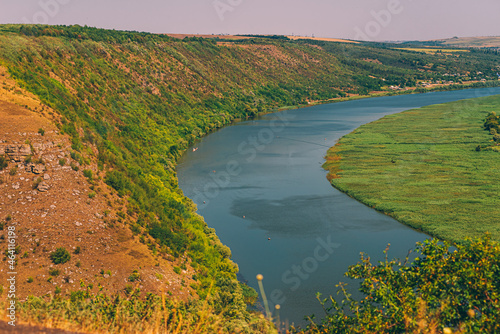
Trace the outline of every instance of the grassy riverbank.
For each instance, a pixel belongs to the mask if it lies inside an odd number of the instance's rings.
[[[406,224],[435,236],[454,241],[458,241],[468,236],[475,237],[490,231],[494,240],[500,240],[500,228],[497,222],[500,212],[498,199],[500,172],[496,167],[500,155],[493,151],[475,151],[478,145],[490,146],[492,137],[483,127],[484,120],[490,111],[500,111],[500,95],[426,107],[388,116],[359,128],[341,139],[337,145],[329,150],[325,166],[330,172],[329,177],[333,186],[364,203],[393,217]]]

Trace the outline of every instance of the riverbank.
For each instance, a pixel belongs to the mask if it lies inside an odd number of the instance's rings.
[[[328,177],[334,187],[365,204],[392,217],[405,224],[434,236],[453,241],[460,241],[467,237],[477,237],[489,232],[494,240],[500,240],[500,230],[497,224],[497,218],[500,213],[500,203],[498,199],[500,172],[494,168],[500,156],[494,151],[475,151],[476,146],[490,144],[492,136],[481,127],[488,112],[500,110],[500,95],[425,107],[388,116],[360,127],[344,137],[328,152],[324,166],[329,172]]]
[[[413,94],[421,94],[434,92],[451,91],[477,88],[500,87],[500,80],[496,81],[479,82],[477,81],[461,84],[445,84],[429,88],[415,87],[408,87],[408,89],[402,90],[373,92],[366,95],[355,95],[324,100],[311,101],[309,104],[303,104],[279,107],[280,108],[271,109],[258,113],[257,112],[257,117],[266,115],[281,111],[305,108],[317,105],[319,105],[351,101],[369,98]],[[236,118],[228,126],[244,120],[240,118]],[[221,130],[218,128],[205,135],[207,135],[216,131]]]

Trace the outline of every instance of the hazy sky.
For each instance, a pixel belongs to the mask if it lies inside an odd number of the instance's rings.
[[[456,36],[500,36],[500,0],[308,0],[147,0],[137,1],[127,0],[0,0],[0,23],[25,23],[76,24],[123,30],[134,30],[161,33],[172,33],[287,34],[322,37],[336,37],[371,40],[405,40],[446,38]]]

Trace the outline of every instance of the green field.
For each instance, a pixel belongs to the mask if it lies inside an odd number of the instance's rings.
[[[458,242],[466,237],[477,237],[489,232],[494,240],[500,240],[500,200],[498,195],[500,191],[500,171],[497,167],[500,160],[500,153],[493,151],[475,151],[478,145],[491,146],[493,138],[483,127],[484,120],[490,111],[500,111],[500,95],[426,107],[388,116],[360,127],[340,140],[338,144],[329,150],[325,167],[330,170],[329,178],[333,186],[373,208],[381,211],[408,225],[434,236]]]

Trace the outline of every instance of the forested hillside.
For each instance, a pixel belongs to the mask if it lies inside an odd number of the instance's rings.
[[[191,38],[180,40],[166,36],[143,33],[111,31],[77,26],[33,26],[5,25],[0,27],[0,62],[23,88],[39,97],[42,102],[54,110],[53,121],[61,132],[72,137],[72,158],[83,170],[90,159],[97,159],[100,171],[106,175],[104,181],[127,202],[127,209],[121,218],[135,234],[153,237],[155,241],[146,241],[150,250],[163,256],[186,257],[196,272],[193,286],[201,297],[211,294],[214,303],[228,318],[241,317],[245,312],[242,289],[236,280],[237,267],[231,260],[231,251],[219,242],[215,234],[196,213],[192,201],[184,197],[177,184],[175,165],[182,152],[198,139],[212,131],[239,119],[245,119],[280,107],[306,105],[312,101],[323,101],[375,92],[398,93],[390,85],[415,88],[422,81],[441,83],[453,74],[455,83],[472,80],[467,84],[476,86],[497,85],[499,81],[491,74],[498,71],[497,55],[478,51],[455,54],[428,54],[395,49],[386,45],[329,43],[315,41],[259,38],[234,41]],[[459,88],[449,85],[438,89]]]

